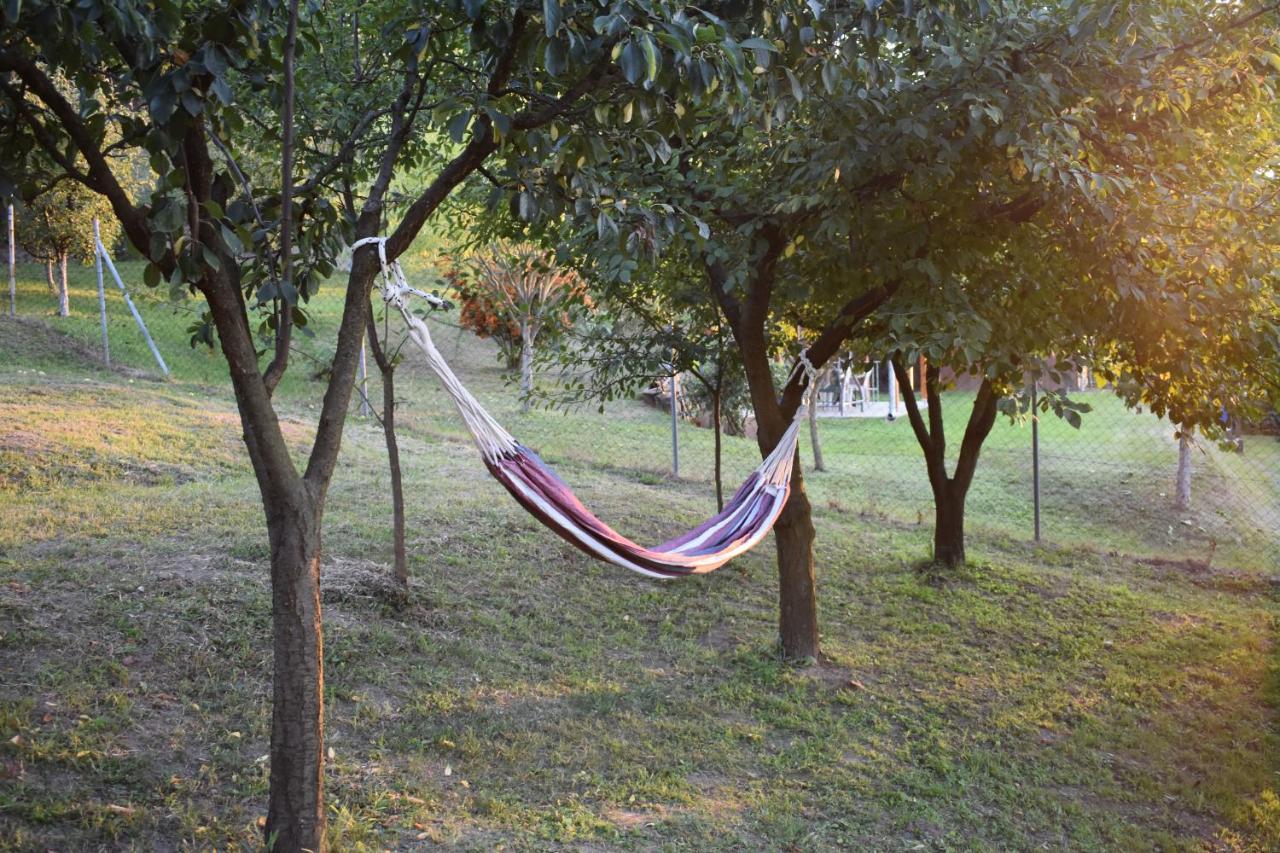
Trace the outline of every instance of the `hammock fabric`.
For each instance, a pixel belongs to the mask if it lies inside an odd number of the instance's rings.
[[[408,309],[407,297],[413,293],[437,305],[442,300],[409,286],[398,263],[386,261],[384,238],[368,238],[355,242],[353,249],[376,243],[382,266],[381,288],[385,301],[399,310],[408,326],[409,335],[425,354],[427,362],[457,406],[492,476],[533,516],[575,546],[591,556],[650,577],[667,578],[710,572],[757,545],[769,532],[787,502],[802,410],[797,415],[773,451],[740,487],[722,511],[689,532],[653,548],[643,547],[614,531],[582,504],[567,485],[531,450],[521,445],[488,413],[458,379],[433,343],[427,324]]]

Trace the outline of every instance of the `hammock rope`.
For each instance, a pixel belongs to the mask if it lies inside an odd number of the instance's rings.
[[[410,286],[398,261],[387,259],[384,236],[356,240],[352,252],[366,245],[376,245],[382,272],[378,285],[385,302],[400,312],[414,341],[460,413],[492,476],[531,514],[556,533],[591,556],[650,577],[667,578],[710,572],[759,544],[775,524],[788,499],[803,407],[799,409],[774,449],[737,490],[723,510],[694,529],[651,549],[623,537],[593,514],[533,451],[523,446],[492,417],[456,376],[433,342],[427,324],[410,310],[409,297],[417,296],[440,308],[444,300]],[[803,352],[792,374],[804,370],[808,384],[815,381],[817,371]]]

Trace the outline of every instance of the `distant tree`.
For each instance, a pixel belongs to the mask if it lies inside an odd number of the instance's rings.
[[[540,340],[557,337],[573,325],[575,313],[591,305],[584,280],[575,270],[557,264],[553,252],[541,249],[530,243],[497,243],[467,259],[467,270],[455,284],[462,301],[461,322],[482,337],[494,337],[509,355],[513,350],[517,353],[522,409],[527,412],[531,406],[535,347]]]
[[[17,208],[16,236],[26,252],[45,265],[47,281],[57,300],[59,316],[69,316],[69,294],[67,276],[68,261],[71,256],[88,262],[94,254],[93,219],[100,219],[103,244],[111,247],[120,232],[109,202],[101,196],[72,181],[64,180],[56,183]]]

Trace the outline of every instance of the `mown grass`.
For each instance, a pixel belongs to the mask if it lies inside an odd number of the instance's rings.
[[[1103,491],[1092,502],[1088,547],[1041,547],[976,522],[969,570],[939,584],[916,571],[930,538],[909,500],[869,502],[892,481],[867,475],[866,458],[809,479],[815,502],[824,663],[805,669],[783,664],[774,648],[776,583],[768,546],[709,577],[661,585],[588,561],[530,520],[484,474],[442,395],[409,357],[401,377],[413,595],[398,608],[380,594],[390,555],[385,458],[376,424],[352,422],[327,510],[325,583],[330,812],[335,850],[409,848],[431,841],[465,848],[876,849],[1275,849],[1280,843],[1276,748],[1275,603],[1270,578],[1255,565],[1215,567],[1153,558],[1160,544],[1106,522]],[[191,374],[166,384],[106,372],[56,350],[37,328],[0,322],[0,344],[24,358],[0,366],[0,514],[0,847],[11,849],[252,847],[265,801],[270,652],[266,550],[256,489],[236,442],[238,423],[226,388]],[[708,435],[682,427],[683,479],[665,478],[668,429],[662,414],[625,402],[600,415],[520,414],[488,348],[441,326],[440,343],[498,416],[555,463],[588,503],[636,539],[657,541],[710,511]],[[315,386],[299,376],[282,392],[287,434],[300,454],[309,442]],[[908,469],[906,423],[823,425],[890,435]],[[755,465],[751,443],[729,441],[730,481]]]

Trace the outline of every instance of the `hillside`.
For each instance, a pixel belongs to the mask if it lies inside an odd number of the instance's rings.
[[[326,516],[325,606],[332,843],[335,849],[408,848],[428,840],[472,849],[547,847],[874,849],[1273,849],[1280,841],[1276,780],[1275,607],[1270,577],[1253,571],[1130,556],[1113,545],[1053,549],[975,530],[968,573],[941,585],[917,573],[929,530],[846,500],[843,477],[814,477],[824,661],[807,669],[784,665],[775,653],[774,571],[768,546],[708,577],[660,585],[590,561],[539,526],[489,480],[438,389],[408,359],[402,388],[412,596],[400,607],[383,595],[390,551],[385,453],[376,423],[352,420]],[[253,845],[266,789],[270,602],[261,511],[227,390],[198,376],[162,383],[101,369],[37,325],[0,322],[0,642],[0,849],[213,848]],[[683,428],[684,479],[665,476],[669,440],[663,415],[627,402],[599,414],[520,414],[487,347],[440,325],[441,345],[500,417],[548,458],[601,515],[641,541],[655,541],[711,512],[708,435]],[[301,452],[309,438],[317,388],[302,372],[288,390],[286,433]],[[753,465],[753,447],[730,440],[731,483]]]

